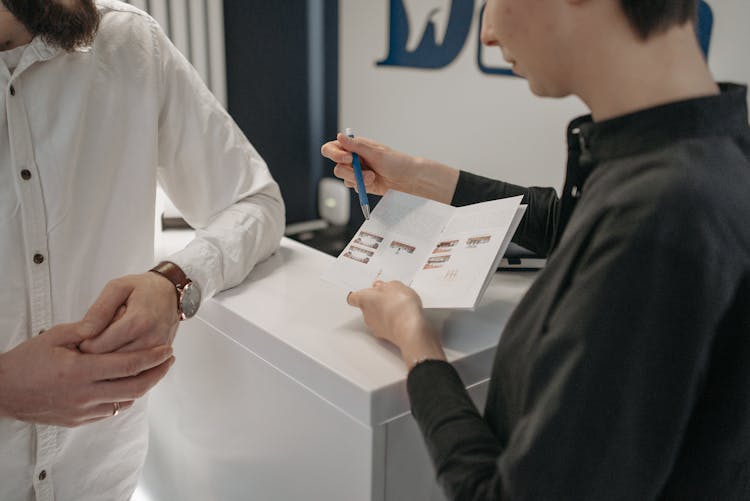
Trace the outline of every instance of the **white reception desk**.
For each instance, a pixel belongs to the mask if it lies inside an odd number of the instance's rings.
[[[150,396],[151,441],[141,485],[156,500],[206,501],[245,500],[323,500],[327,501],[443,499],[418,429],[410,413],[405,387],[406,369],[395,348],[369,335],[358,311],[345,303],[346,292],[318,279],[334,258],[285,238],[279,251],[257,267],[243,284],[205,302],[197,317],[181,325],[175,344],[176,365]],[[445,349],[481,410],[495,348],[509,315],[534,278],[530,273],[497,273],[476,312],[430,312],[431,319],[442,328]]]

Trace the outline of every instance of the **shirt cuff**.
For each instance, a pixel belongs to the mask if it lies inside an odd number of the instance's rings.
[[[417,421],[426,424],[432,422],[436,416],[451,411],[452,404],[461,407],[465,405],[474,407],[466,391],[463,383],[453,365],[444,360],[427,360],[414,366],[409,373],[407,379],[407,389],[411,403],[412,413]]]

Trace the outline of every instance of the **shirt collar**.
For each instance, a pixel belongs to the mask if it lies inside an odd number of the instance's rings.
[[[568,128],[568,142],[571,149],[578,149],[582,143],[587,148],[590,160],[596,163],[609,159],[632,155],[655,149],[682,139],[724,135],[735,136],[746,133],[748,128],[747,101],[747,86],[732,84],[720,84],[721,94],[690,99],[658,106],[600,122],[594,122],[590,115],[580,117],[572,121]]]
[[[30,46],[35,54],[35,61],[43,61],[48,60],[52,58],[63,50],[58,47],[53,46],[44,41],[41,36],[36,36],[31,40]]]
[[[35,36],[28,45],[13,75],[18,76],[26,69],[36,63],[53,59],[60,54],[65,52],[62,48],[49,44],[39,36]],[[87,52],[91,51],[91,45],[75,48],[73,52]]]

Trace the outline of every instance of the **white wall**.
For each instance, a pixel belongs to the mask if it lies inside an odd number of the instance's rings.
[[[748,85],[750,81],[750,0],[712,0],[708,2],[713,9],[715,18],[712,45],[709,55],[709,64],[716,78],[721,81],[731,81]]]
[[[564,133],[568,120],[587,111],[575,98],[560,100],[542,99],[532,96],[523,79],[483,74],[477,66],[478,22],[481,0],[476,0],[473,24],[462,51],[450,65],[438,70],[380,66],[375,65],[388,54],[389,0],[340,0],[340,128],[351,127],[360,135],[371,137],[403,151],[433,158],[466,170],[524,185],[562,186],[566,151]],[[717,78],[750,83],[750,0],[709,0],[715,16],[709,62]],[[417,32],[424,31],[426,12],[433,8],[450,9],[450,0],[405,0],[405,4],[421,17]],[[497,50],[486,49],[485,54],[501,65]],[[438,23],[442,21],[439,12],[434,18]]]

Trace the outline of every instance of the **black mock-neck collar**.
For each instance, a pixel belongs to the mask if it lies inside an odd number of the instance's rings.
[[[590,115],[580,117],[572,121],[568,128],[568,137],[569,143],[581,141],[576,136],[579,131],[593,162],[598,163],[605,160],[641,153],[658,148],[682,139],[724,135],[734,136],[743,133],[748,128],[747,115],[746,86],[733,84],[720,84],[720,94],[701,97],[665,104],[595,123]],[[570,147],[579,147],[576,143]]]

